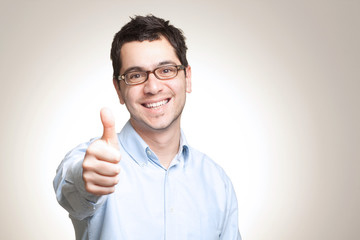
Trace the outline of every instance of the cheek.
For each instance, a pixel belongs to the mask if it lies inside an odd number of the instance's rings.
[[[141,96],[139,94],[139,89],[136,89],[135,85],[134,87],[133,87],[126,89],[123,90],[121,96],[122,94],[123,101],[126,105],[131,107],[132,106],[134,105],[137,99],[137,96]]]
[[[174,86],[174,88],[177,94],[184,95],[185,95],[187,91],[187,87],[186,82],[184,79],[183,81],[179,81],[177,85]]]
[[[186,91],[186,83],[185,78],[179,78],[181,79],[176,79],[165,81],[163,82],[166,83],[166,87],[172,91],[173,92],[179,94]]]
[[[121,104],[124,104],[125,102],[125,97],[123,96],[125,96],[123,91],[119,90],[117,91],[119,99]]]

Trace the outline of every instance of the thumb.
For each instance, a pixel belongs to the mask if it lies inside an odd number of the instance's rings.
[[[110,109],[106,108],[102,108],[100,112],[100,115],[103,127],[103,134],[101,138],[103,140],[117,149],[119,148],[118,143],[118,139],[115,128],[115,119]]]

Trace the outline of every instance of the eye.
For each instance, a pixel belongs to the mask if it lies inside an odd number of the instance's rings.
[[[143,75],[139,72],[131,72],[133,73],[128,73],[127,76],[127,78],[131,80],[141,78],[142,76]]]
[[[172,66],[165,66],[167,67],[163,67],[158,70],[160,70],[160,74],[165,75],[172,75],[176,70],[176,68]]]

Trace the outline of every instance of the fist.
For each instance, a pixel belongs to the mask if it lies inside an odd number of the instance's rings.
[[[115,129],[115,121],[112,113],[109,109],[103,108],[100,112],[101,119],[103,127],[103,134],[101,138],[90,144],[86,152],[84,160],[82,165],[83,169],[83,179],[85,183],[85,188],[87,192],[96,195],[104,195],[112,193],[115,191],[115,186],[119,180],[120,167],[119,164],[121,157],[117,135]]]

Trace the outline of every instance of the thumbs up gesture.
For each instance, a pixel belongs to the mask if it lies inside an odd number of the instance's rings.
[[[85,190],[95,195],[104,195],[109,194],[115,191],[115,186],[119,180],[118,174],[120,173],[120,167],[118,164],[121,157],[119,149],[118,140],[115,128],[115,121],[114,117],[109,109],[103,108],[100,112],[101,119],[103,127],[104,128],[102,137],[90,144],[86,152],[84,160],[82,165],[83,169],[83,179],[85,183]]]

